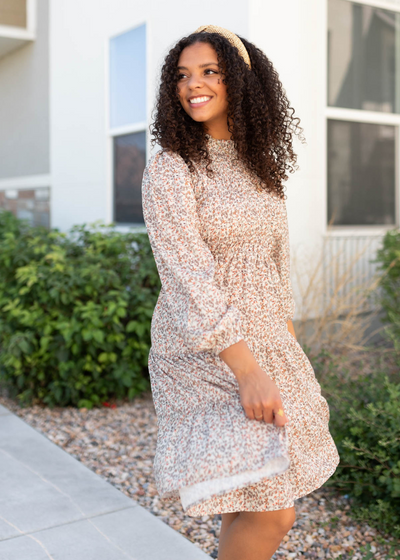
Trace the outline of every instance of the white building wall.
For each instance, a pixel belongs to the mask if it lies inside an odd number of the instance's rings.
[[[95,10],[94,2],[70,0],[51,4],[50,23],[50,83],[51,105],[50,113],[51,133],[52,191],[51,226],[65,229],[74,224],[94,221],[105,217],[106,184],[105,107],[105,92],[104,83],[105,65],[104,60],[105,42],[104,38],[106,17],[104,2],[98,2]]]
[[[89,223],[99,219],[110,223],[113,217],[112,138],[109,131],[108,102],[109,79],[108,72],[108,55],[110,38],[145,23],[147,36],[147,124],[151,123],[159,73],[165,54],[178,39],[206,23],[220,25],[247,38],[263,50],[273,63],[279,74],[290,101],[300,119],[307,144],[295,141],[299,170],[289,177],[286,190],[292,255],[302,262],[302,277],[312,274],[320,257],[319,249],[328,236],[342,236],[352,247],[352,236],[364,234],[366,243],[384,233],[384,227],[343,227],[329,233],[327,226],[327,116],[338,109],[327,108],[327,0],[231,0],[228,5],[225,0],[203,0],[201,4],[192,0],[150,0],[143,2],[132,0],[70,0],[51,3],[50,22],[50,95],[51,99],[50,122],[52,185],[51,226],[65,230],[75,224]],[[329,267],[321,262],[319,279],[328,285],[333,282]],[[363,0],[368,4],[380,4],[380,0]],[[386,0],[384,8],[400,0]],[[293,274],[292,279],[297,296],[299,291]],[[152,154],[148,135],[148,157]],[[362,112],[353,112],[358,120]],[[370,267],[367,256],[363,265]]]
[[[299,170],[289,176],[286,191],[290,233],[292,249],[297,251],[302,248],[310,250],[320,243],[326,227],[326,135],[325,112],[326,86],[326,2],[319,0],[289,0],[271,3],[264,0],[250,0],[249,35],[250,40],[260,47],[271,60],[278,72],[291,104],[300,118],[307,144],[295,143],[295,150],[298,155]]]
[[[0,189],[11,187],[15,178],[20,185],[26,181],[28,187],[35,185],[35,176],[48,175],[50,171],[49,150],[49,69],[48,20],[49,0],[39,0],[36,5],[37,12],[35,16],[36,26],[36,39],[29,41],[21,41],[22,46],[0,58],[0,180]],[[2,26],[2,47],[6,40],[4,34],[8,29]],[[25,29],[20,31],[21,36],[27,33]],[[42,186],[48,186],[48,177]],[[11,28],[15,35],[15,28]]]
[[[231,0],[228,10],[225,0],[203,0],[200,7],[199,2],[178,0],[141,2],[130,0],[70,0],[51,4],[51,52],[50,75],[51,109],[52,214],[52,226],[64,230],[75,224],[97,220],[112,221],[112,182],[111,140],[108,133],[108,42],[111,37],[146,22],[148,42],[148,122],[150,123],[155,96],[157,77],[164,57],[169,48],[181,37],[193,31],[200,25],[211,23],[224,26],[248,38],[248,1]]]

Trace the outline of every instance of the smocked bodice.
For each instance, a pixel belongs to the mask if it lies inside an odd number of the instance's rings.
[[[287,219],[285,202],[276,195],[258,189],[258,181],[238,158],[233,140],[218,140],[208,136],[207,144],[211,160],[212,176],[207,175],[205,163],[196,164],[196,173],[191,173],[180,155],[170,152],[158,152],[150,161],[145,171],[143,183],[143,200],[146,223],[163,286],[153,318],[154,334],[165,330],[167,334],[160,341],[155,335],[152,343],[159,352],[183,352],[195,349],[218,351],[222,344],[243,335],[242,330],[259,328],[272,320],[283,326],[292,315],[294,306],[289,275],[289,250]],[[260,321],[253,321],[256,311]]]

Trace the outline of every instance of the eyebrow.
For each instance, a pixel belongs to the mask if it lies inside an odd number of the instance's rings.
[[[211,65],[215,65],[218,66],[218,63],[216,62],[208,62],[210,63],[206,63],[198,66],[200,67],[198,68],[204,68]],[[187,70],[189,69],[183,66],[178,66],[177,69],[183,69]]]

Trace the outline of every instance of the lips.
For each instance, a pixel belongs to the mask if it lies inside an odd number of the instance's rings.
[[[189,99],[189,102],[190,106],[194,108],[198,107],[202,107],[206,105],[211,99],[211,97],[209,96],[196,96],[198,97],[193,97]]]

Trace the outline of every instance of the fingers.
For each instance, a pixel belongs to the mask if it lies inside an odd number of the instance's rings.
[[[247,417],[258,422],[264,422],[278,426],[284,426],[288,421],[283,408],[282,402],[278,388],[272,379],[270,379],[263,371],[259,376],[256,371],[253,377],[243,380],[239,384],[240,400]]]
[[[264,406],[263,406],[261,414],[262,414],[262,418],[259,420],[268,423],[273,423],[273,412],[272,407]]]
[[[253,418],[259,422],[264,421],[268,423],[272,423],[273,421],[273,416],[272,409],[269,410],[269,412],[267,408],[265,408],[258,407],[253,409]]]
[[[246,414],[250,419],[254,419],[257,421],[263,421],[267,423],[274,423],[275,425],[280,427],[285,425],[289,421],[283,409],[282,403],[278,402],[273,405],[266,403],[262,405],[255,406]]]
[[[288,423],[288,419],[282,407],[273,410],[274,421],[275,425],[279,427],[283,426]]]

